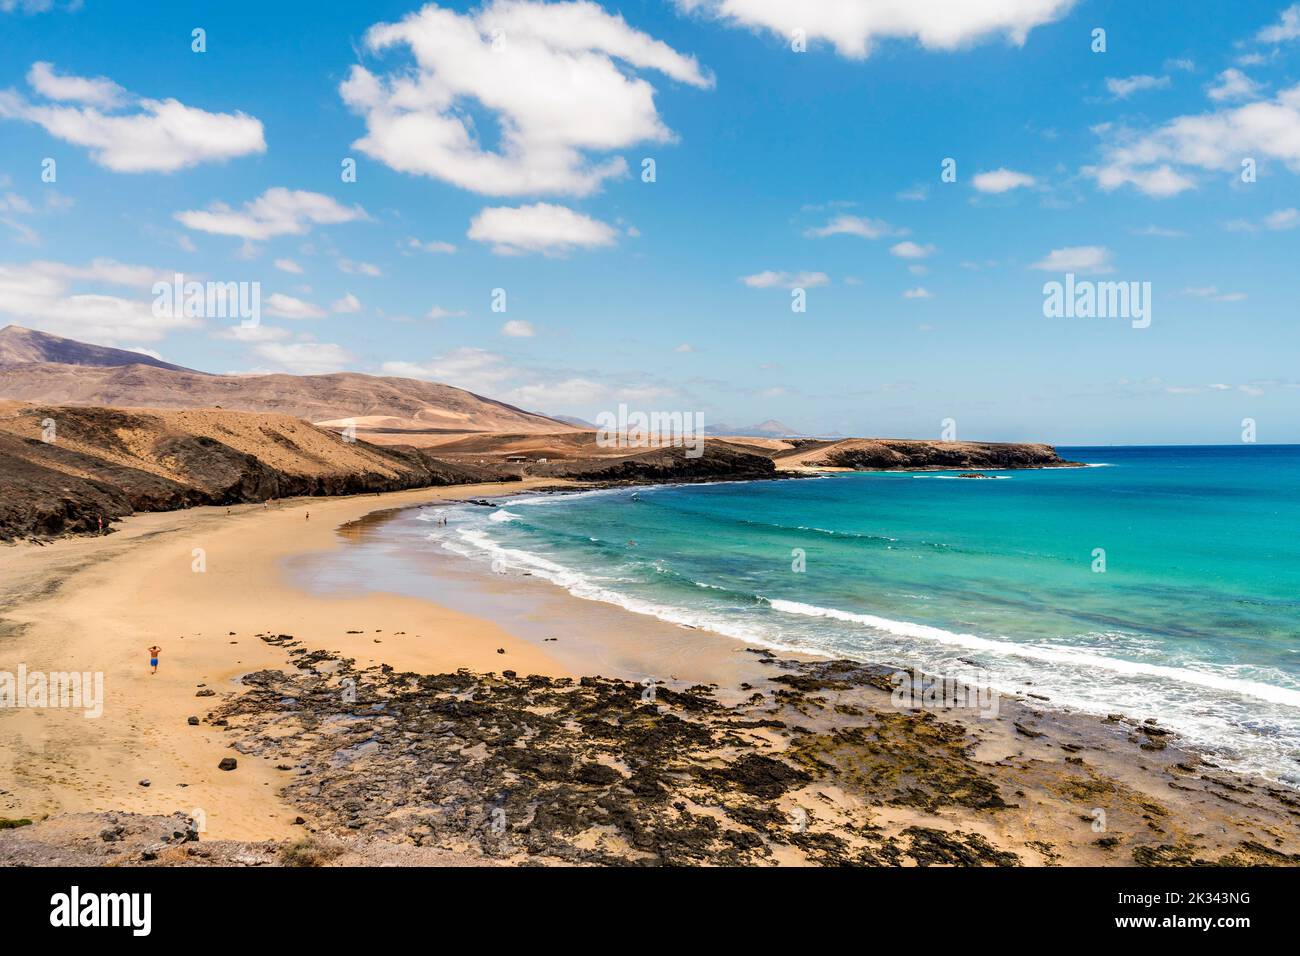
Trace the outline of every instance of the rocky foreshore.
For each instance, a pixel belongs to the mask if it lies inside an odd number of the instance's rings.
[[[234,775],[246,760],[270,761],[283,776],[282,795],[299,812],[302,839],[276,843],[206,842],[193,820],[115,814],[60,817],[0,833],[0,864],[313,865],[392,862],[621,865],[1300,865],[1300,797],[1285,788],[1228,774],[1179,747],[1174,735],[1151,721],[1050,714],[1029,698],[1002,699],[996,718],[966,710],[901,709],[891,705],[896,669],[843,661],[795,661],[754,650],[764,676],[735,688],[637,683],[597,676],[577,680],[502,673],[403,674],[386,665],[363,669],[329,652],[309,650],[290,635],[265,635],[261,640],[285,652],[286,667],[247,673],[199,722],[228,736]]]

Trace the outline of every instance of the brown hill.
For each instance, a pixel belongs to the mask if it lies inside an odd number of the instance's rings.
[[[32,363],[54,363],[73,366],[120,366],[136,364],[178,371],[192,371],[142,353],[88,344],[13,325],[0,329],[0,369]]]
[[[354,373],[300,376],[284,374],[238,376],[209,374],[159,362],[141,354],[94,346],[11,326],[0,332],[0,398],[49,404],[165,408],[226,408],[288,415],[341,428],[354,422],[360,437],[373,428],[412,436],[453,432],[563,432],[576,430],[571,426],[452,386],[398,377],[380,377]]]
[[[0,401],[0,540],[39,534],[95,531],[101,514],[105,521],[137,511],[169,510],[203,504],[227,504],[299,495],[353,494],[488,480],[511,480],[511,476],[465,463],[446,463],[413,448],[378,448],[361,441],[347,442],[339,435],[288,416],[216,410],[172,411],[29,405]]]

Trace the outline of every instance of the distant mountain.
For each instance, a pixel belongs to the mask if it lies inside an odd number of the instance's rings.
[[[451,386],[419,380],[348,373],[301,376],[282,374],[238,376],[208,374],[164,363],[136,353],[90,345],[12,326],[0,332],[0,398],[50,404],[173,409],[218,408],[285,414],[334,428],[355,427],[358,435],[378,444],[433,444],[449,433],[482,432],[549,433],[573,431],[571,425]]]
[[[746,426],[733,426],[725,424],[720,424],[704,427],[705,434],[717,436],[737,436],[774,438],[798,436],[800,433],[781,422],[773,419],[769,419],[759,424]]]
[[[192,371],[183,367],[162,361],[143,353],[83,343],[14,325],[0,329],[0,368],[31,363],[56,363],[66,365],[104,367],[123,366],[135,364],[177,371]]]
[[[579,428],[594,430],[598,430],[599,426],[581,418],[575,416],[559,415],[553,415],[548,416],[560,422]]]

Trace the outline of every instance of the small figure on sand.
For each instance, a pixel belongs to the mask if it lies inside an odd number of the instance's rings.
[[[149,648],[151,672],[152,674],[156,674],[158,665],[158,658],[161,650],[159,646],[155,645]]]
[[[306,512],[305,515],[305,520],[308,521],[310,520],[310,512]]]
[[[104,527],[103,518],[102,514],[97,516],[98,526],[98,534],[102,535]]]

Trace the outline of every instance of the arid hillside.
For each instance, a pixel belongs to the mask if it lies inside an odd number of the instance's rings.
[[[342,428],[352,424],[361,438],[374,429],[413,436],[451,432],[564,432],[576,430],[571,425],[448,385],[412,379],[348,373],[320,375],[214,375],[163,363],[142,354],[94,346],[11,326],[0,331],[0,398],[47,404],[176,409],[218,408],[281,414]]]
[[[258,501],[297,495],[329,495],[384,491],[487,480],[510,480],[510,476],[467,464],[442,462],[415,448],[377,448],[363,442],[346,442],[338,435],[288,416],[213,410],[179,411],[32,405],[0,400],[0,539],[97,530],[100,516],[106,522],[139,511],[170,510],[197,505]]]

